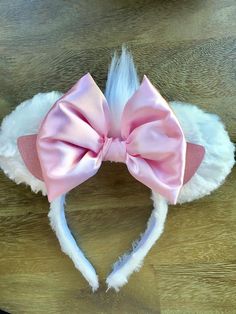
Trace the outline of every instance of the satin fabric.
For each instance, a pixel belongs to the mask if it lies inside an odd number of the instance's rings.
[[[176,203],[178,195],[183,183],[186,153],[186,142],[181,128],[177,119],[169,106],[145,75],[139,88],[129,100],[125,106],[121,120],[120,134],[115,138],[108,136],[112,131],[111,114],[105,97],[92,78],[89,73],[80,79],[67,93],[56,102],[43,121],[37,136],[36,146],[44,180],[46,185],[49,201],[69,191],[94,175],[100,167],[103,160],[126,163],[128,170],[136,179],[163,196],[171,203]]]
[[[22,158],[26,166],[33,176],[42,181],[44,180],[42,173],[41,166],[39,162],[38,155],[36,148],[37,133],[30,135],[25,135],[18,138],[17,141],[18,148]],[[205,148],[200,145],[187,142],[186,153],[186,157],[185,170],[183,184],[184,185],[191,179],[199,167],[205,155]],[[117,155],[117,149],[116,152]],[[111,152],[111,147],[110,150]]]

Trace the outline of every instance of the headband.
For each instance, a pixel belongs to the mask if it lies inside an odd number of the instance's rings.
[[[49,218],[63,251],[71,258],[76,268],[79,269],[94,291],[99,287],[98,277],[94,268],[77,245],[67,225],[64,212],[65,197],[68,192],[96,174],[103,162],[108,161],[125,163],[130,174],[139,181],[151,189],[154,208],[145,231],[140,240],[136,241],[131,252],[114,264],[113,269],[106,281],[108,286],[117,290],[127,282],[130,275],[139,269],[146,255],[163,231],[169,204],[181,203],[194,200],[208,194],[220,185],[233,167],[234,161],[234,147],[218,116],[206,113],[194,106],[176,102],[168,104],[145,75],[140,85],[131,55],[124,48],[120,58],[114,57],[109,71],[105,97],[89,73],[85,75],[64,95],[57,92],[39,94],[18,106],[15,111],[5,118],[2,124],[0,136],[0,166],[7,175],[18,183],[25,182],[36,192],[41,191],[48,196],[50,204]]]

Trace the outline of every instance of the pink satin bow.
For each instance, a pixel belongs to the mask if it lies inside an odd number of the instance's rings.
[[[121,119],[120,133],[114,138],[109,135],[113,132],[111,122],[111,113],[105,97],[90,75],[88,74],[80,79],[67,93],[56,102],[43,121],[37,137],[36,146],[44,180],[47,188],[49,201],[71,190],[95,174],[98,170],[103,160],[122,162],[126,163],[129,172],[138,180],[153,190],[167,198],[171,203],[175,203],[183,183],[186,153],[186,142],[181,128],[174,114],[166,102],[145,76],[139,88],[126,104]]]

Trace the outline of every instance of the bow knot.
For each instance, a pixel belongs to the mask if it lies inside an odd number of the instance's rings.
[[[126,149],[126,145],[125,141],[124,141],[119,138],[107,138],[105,141],[103,148],[103,160],[105,161],[120,162],[125,163],[126,161],[126,153],[127,155]]]

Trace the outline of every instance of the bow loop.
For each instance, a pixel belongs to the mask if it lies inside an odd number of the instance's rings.
[[[133,176],[153,190],[160,193],[164,196],[172,203],[176,202],[181,186],[182,188],[185,166],[186,144],[183,132],[176,117],[167,103],[150,82],[145,75],[140,87],[129,100],[125,107],[122,118],[121,132],[127,143],[127,151],[129,155],[127,162],[128,169]]]
[[[42,124],[37,137],[37,149],[43,176],[47,188],[49,200],[53,200],[58,196],[67,192],[85,181],[96,173],[100,167],[101,161],[98,156],[102,148],[103,143],[102,138],[106,137],[108,133],[110,117],[109,108],[105,98],[103,94],[92,78],[89,73],[80,79],[66,94],[57,101],[47,115]]]

